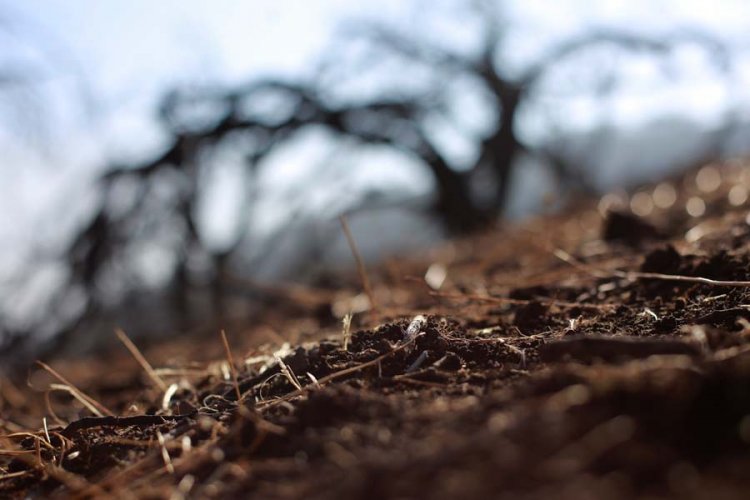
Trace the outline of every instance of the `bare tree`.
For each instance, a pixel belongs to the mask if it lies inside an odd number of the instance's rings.
[[[246,159],[243,182],[250,197],[254,176],[271,154],[292,144],[305,129],[322,128],[347,141],[382,145],[403,153],[418,161],[433,178],[436,194],[431,210],[448,231],[455,234],[485,228],[503,215],[518,154],[538,155],[561,178],[583,186],[582,178],[554,150],[533,148],[518,137],[518,115],[542,91],[549,72],[562,64],[573,64],[576,56],[597,47],[663,57],[679,46],[692,43],[707,51],[721,71],[730,66],[729,54],[723,44],[711,36],[694,30],[680,30],[656,36],[608,29],[588,31],[558,43],[519,69],[505,67],[501,54],[507,49],[504,24],[490,11],[481,11],[485,24],[481,49],[468,55],[423,41],[383,24],[357,24],[345,33],[346,44],[357,40],[402,61],[406,72],[411,65],[421,65],[439,76],[415,92],[396,93],[389,91],[361,100],[343,99],[328,87],[323,73],[311,79],[259,79],[242,86],[170,91],[163,99],[159,119],[171,136],[163,154],[137,165],[111,166],[100,180],[100,204],[88,223],[77,234],[66,253],[72,285],[85,288],[93,304],[110,274],[119,269],[132,248],[148,240],[164,241],[174,255],[172,281],[175,309],[187,314],[187,294],[196,273],[190,263],[198,258],[210,263],[207,271],[218,305],[226,291],[227,259],[244,240],[247,224],[240,224],[234,242],[221,249],[208,249],[196,222],[196,204],[202,194],[201,178],[212,166],[211,155],[227,146],[243,152]],[[436,114],[445,116],[450,96],[444,81],[463,77],[479,83],[496,118],[488,134],[474,138],[479,153],[470,166],[459,168],[446,157],[440,143],[429,132],[430,121]],[[470,181],[481,172],[489,174],[491,190],[482,202]],[[128,196],[122,197],[123,186],[128,186]]]

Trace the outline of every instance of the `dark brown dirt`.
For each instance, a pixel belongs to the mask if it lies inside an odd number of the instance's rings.
[[[750,227],[741,190],[750,188],[750,165],[735,161],[719,168],[721,186],[701,185],[694,172],[670,182],[678,196],[664,198],[665,186],[643,188],[657,207],[632,206],[638,216],[611,195],[567,212],[450,244],[415,258],[394,260],[371,272],[378,304],[375,314],[357,314],[346,350],[340,325],[327,311],[342,309],[358,293],[355,278],[342,279],[340,291],[306,290],[309,300],[292,315],[280,304],[242,330],[229,332],[238,368],[239,403],[219,337],[186,337],[144,350],[169,389],[169,398],[123,349],[86,360],[59,360],[52,365],[81,390],[118,415],[98,417],[60,390],[43,397],[53,379],[41,370],[30,373],[29,388],[5,379],[1,389],[0,497],[252,498],[748,498],[750,474],[750,287],[623,276],[622,270],[736,281],[750,279]],[[430,289],[421,277],[430,265],[445,266],[449,277],[438,291]],[[706,203],[705,214],[689,215],[684,207],[696,196]],[[572,264],[554,256],[559,248],[578,259]]]

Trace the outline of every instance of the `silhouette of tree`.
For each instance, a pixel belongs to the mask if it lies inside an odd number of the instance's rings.
[[[488,227],[501,217],[507,203],[516,160],[521,154],[539,157],[563,182],[585,188],[585,178],[554,150],[526,145],[518,133],[518,114],[540,91],[549,73],[562,64],[579,64],[574,57],[596,48],[663,57],[682,45],[696,45],[709,53],[718,70],[726,71],[731,61],[725,45],[707,33],[687,29],[656,35],[605,29],[588,31],[559,42],[519,68],[509,68],[498,55],[508,50],[505,27],[493,11],[484,10],[484,37],[479,51],[469,55],[414,37],[382,24],[353,24],[343,37],[343,43],[364,42],[377,51],[401,60],[405,71],[415,64],[441,76],[415,92],[386,90],[376,95],[357,100],[340,98],[327,85],[324,71],[310,79],[263,78],[232,88],[175,89],[164,96],[158,117],[171,138],[162,154],[141,164],[110,166],[100,180],[100,203],[87,224],[79,231],[64,255],[71,271],[70,284],[87,290],[90,311],[94,310],[108,274],[122,268],[133,248],[148,241],[162,241],[174,253],[172,286],[175,310],[188,314],[187,294],[196,273],[192,264],[197,258],[209,263],[206,278],[212,285],[218,310],[226,292],[227,260],[243,241],[248,224],[240,223],[233,242],[220,250],[207,248],[196,222],[196,206],[202,194],[202,178],[212,166],[211,155],[228,146],[243,153],[246,167],[242,181],[249,195],[255,175],[272,153],[289,146],[306,130],[319,127],[338,137],[364,145],[383,145],[417,160],[433,178],[436,194],[431,211],[451,234],[463,233]],[[429,130],[431,117],[446,111],[450,97],[445,82],[463,77],[479,84],[496,119],[488,134],[475,138],[478,154],[468,167],[455,165],[445,154],[440,143]],[[481,197],[472,182],[481,174],[490,179]],[[368,60],[348,67],[335,67],[340,72],[355,71]],[[600,74],[600,80],[612,80],[613,74]],[[326,58],[327,67],[336,55]]]

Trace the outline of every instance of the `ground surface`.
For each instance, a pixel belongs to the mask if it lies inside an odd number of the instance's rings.
[[[65,385],[44,370],[32,370],[27,385],[1,382],[0,497],[256,498],[747,498],[750,484],[750,294],[748,283],[720,283],[750,279],[750,228],[746,216],[750,171],[741,163],[706,168],[670,182],[646,187],[629,197],[611,195],[557,215],[452,244],[409,260],[394,260],[371,273],[378,308],[356,314],[346,350],[340,322],[329,310],[344,311],[361,303],[355,278],[332,290],[295,290],[298,306],[271,307],[248,329],[228,332],[239,379],[236,386],[219,336],[181,339],[143,349],[156,370],[149,375],[124,348],[86,360],[59,360],[51,364],[71,384],[94,400],[85,406],[65,392]],[[447,277],[437,291],[424,282],[427,268],[433,287],[446,270]]]

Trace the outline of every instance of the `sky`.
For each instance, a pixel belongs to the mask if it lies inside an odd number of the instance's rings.
[[[342,21],[354,18],[381,19],[457,47],[471,39],[473,26],[455,13],[456,1],[412,0],[353,1],[349,0],[174,0],[0,0],[0,68],[19,63],[39,70],[32,91],[11,91],[0,102],[0,259],[5,270],[19,268],[37,252],[53,251],[92,208],[93,196],[84,188],[110,162],[148,157],[158,151],[164,139],[154,117],[154,108],[166,87],[206,83],[236,84],[261,75],[299,75],[311,72],[320,54],[329,46]],[[703,28],[730,42],[739,50],[750,49],[750,2],[743,0],[521,0],[506,2],[513,55],[520,60],[542,51],[555,41],[592,26],[611,26],[646,32],[664,32],[683,24]],[[631,128],[661,115],[678,114],[709,124],[718,120],[729,102],[743,113],[750,108],[750,93],[728,89],[709,74],[704,54],[688,50],[678,55],[684,77],[681,84],[623,92],[607,104],[606,119],[611,124]],[[601,123],[602,113],[590,99],[571,99],[558,118],[567,130],[585,130]],[[219,241],[229,228],[230,201],[215,206],[210,214]],[[652,67],[635,59],[624,66],[625,79],[634,82],[655,78]],[[391,168],[389,175],[403,183],[417,186],[425,179],[407,169]],[[292,177],[310,166],[297,165],[293,156],[285,157],[287,168],[275,174]],[[750,86],[750,65],[742,64],[736,71],[740,89]],[[543,133],[544,122],[531,120],[525,127],[529,134]],[[276,214],[281,192],[266,201],[266,212]],[[318,143],[308,149],[323,157],[326,149]]]

